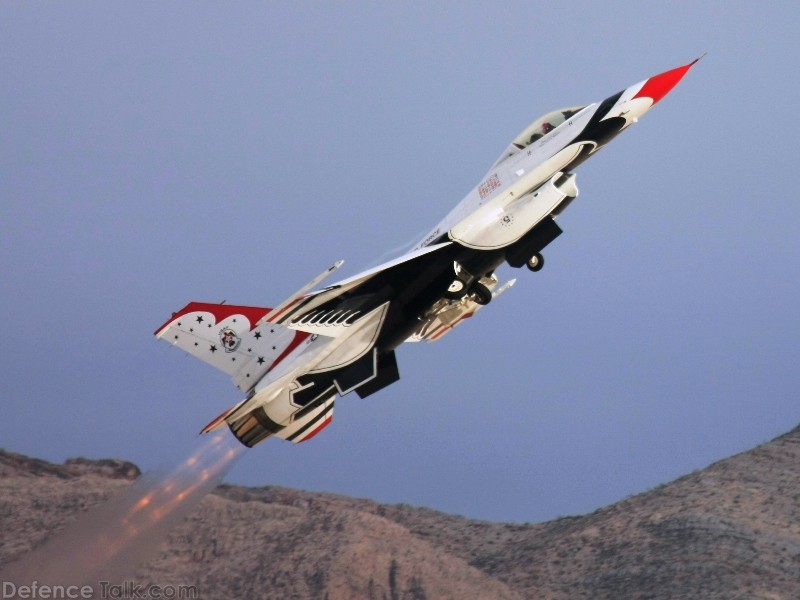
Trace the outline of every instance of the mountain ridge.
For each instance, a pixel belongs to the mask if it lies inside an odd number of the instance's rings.
[[[156,557],[136,571],[137,582],[178,581],[196,583],[203,597],[317,598],[382,600],[448,598],[572,598],[714,598],[767,599],[800,597],[800,426],[767,443],[588,514],[534,524],[493,523],[402,504],[386,505],[370,500],[270,486],[251,488],[225,484],[213,490],[183,524],[170,533]],[[72,459],[60,466],[0,450],[0,516],[4,525],[0,545],[0,568],[27,553],[83,511],[125,488],[140,475],[137,467],[127,461]]]

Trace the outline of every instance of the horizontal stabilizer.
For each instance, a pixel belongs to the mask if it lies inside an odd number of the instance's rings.
[[[222,413],[201,430],[200,434],[204,434],[221,428],[226,425],[226,419],[230,416],[248,400],[244,399]]]

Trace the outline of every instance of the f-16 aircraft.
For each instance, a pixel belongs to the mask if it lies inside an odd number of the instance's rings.
[[[395,259],[330,286],[314,289],[343,264],[338,261],[275,308],[191,302],[160,327],[154,334],[230,375],[245,398],[205,426],[203,433],[227,426],[242,444],[251,447],[273,435],[296,443],[311,439],[331,422],[335,398],[354,392],[363,399],[400,380],[395,349],[405,342],[435,341],[443,337],[514,284],[514,279],[501,284],[495,270],[503,264],[538,272],[544,264],[542,251],[562,233],[556,219],[579,194],[573,170],[645,114],[676,85],[697,60],[628,87],[598,103],[565,107],[548,113],[531,123],[508,145],[481,180],[450,213],[406,253]]]

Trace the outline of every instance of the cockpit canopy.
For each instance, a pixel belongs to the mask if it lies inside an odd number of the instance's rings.
[[[584,108],[583,106],[565,108],[550,112],[536,120],[525,129],[513,140],[513,144],[519,149],[523,149],[548,133],[572,116]]]
[[[586,106],[575,106],[561,109],[547,113],[533,122],[520,133],[512,142],[506,150],[498,159],[492,167],[496,166],[505,160],[544,136],[574,115],[582,110]]]

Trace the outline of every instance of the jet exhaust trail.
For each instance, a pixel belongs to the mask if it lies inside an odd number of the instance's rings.
[[[190,514],[206,494],[216,487],[245,449],[226,431],[218,431],[214,435],[201,437],[197,448],[185,459],[171,469],[146,473],[127,489],[87,512],[52,539],[0,572],[0,581],[13,583],[17,587],[35,585],[92,587],[96,597],[100,597],[100,582],[117,583],[132,577],[136,568],[154,555],[170,530]]]

